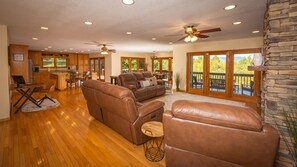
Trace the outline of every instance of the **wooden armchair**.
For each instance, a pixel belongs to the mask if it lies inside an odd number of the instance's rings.
[[[39,105],[42,104],[45,99],[48,99],[54,103],[56,103],[49,95],[49,93],[54,91],[56,86],[56,80],[53,79],[48,81],[47,82],[39,92],[44,93],[45,93],[44,97],[39,100],[38,103]]]

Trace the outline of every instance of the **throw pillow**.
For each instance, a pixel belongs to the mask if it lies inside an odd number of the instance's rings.
[[[151,86],[156,86],[157,84],[157,80],[155,76],[148,78],[145,79],[149,81]]]
[[[143,81],[140,81],[141,88],[144,88],[150,86],[150,82],[147,80]]]

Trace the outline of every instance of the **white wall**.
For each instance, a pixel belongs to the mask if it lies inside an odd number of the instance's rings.
[[[7,26],[3,25],[0,25],[0,72],[0,93],[1,91],[0,100],[0,120],[5,120],[10,118],[10,106],[9,79],[9,74],[8,55],[8,43]]]
[[[174,47],[173,50],[173,78],[177,72],[179,72],[181,77],[180,88],[182,90],[186,90],[186,81],[187,53],[190,52],[195,52],[212,51],[227,50],[240,49],[261,48],[262,48],[263,44],[263,38],[261,37],[255,37],[257,38],[252,38],[236,39],[232,40],[216,41],[205,42],[192,44],[179,45]],[[172,88],[175,88],[175,84],[174,82],[174,87]]]

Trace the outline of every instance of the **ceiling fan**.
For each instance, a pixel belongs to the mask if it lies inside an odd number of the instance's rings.
[[[183,27],[184,29],[184,33],[182,38],[177,41],[185,40],[183,41],[188,42],[194,42],[198,40],[200,38],[206,38],[210,37],[207,35],[203,35],[206,33],[217,32],[221,31],[221,28],[216,28],[204,30],[198,31],[196,27],[199,25],[188,25]]]
[[[100,50],[100,53],[104,55],[108,54],[109,53],[116,53],[116,50],[114,49],[108,49],[107,46],[113,46],[110,44],[106,43],[102,43],[95,41],[94,41],[90,43],[84,43],[90,45],[95,45],[99,47],[102,46]]]

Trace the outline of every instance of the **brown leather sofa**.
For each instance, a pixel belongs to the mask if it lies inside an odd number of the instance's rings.
[[[271,126],[261,122],[261,118],[253,109],[203,102],[197,102],[183,100],[174,102],[171,111],[165,111],[163,116],[165,143],[166,166],[171,167],[193,167],[195,166],[208,167],[272,167],[273,166],[279,143],[279,133]]]
[[[138,145],[146,142],[149,138],[141,132],[141,128],[142,124],[148,121],[162,121],[162,116],[164,109],[164,103],[159,101],[155,101],[145,104],[138,103],[135,98],[133,94],[129,89],[119,86],[117,86],[94,80],[88,80],[83,83],[82,88],[83,93],[85,98],[87,102],[88,109],[91,116],[103,123],[117,132],[125,138],[131,142]]]
[[[154,86],[151,86],[143,88],[140,87],[139,81],[142,81],[146,79],[144,78],[149,78],[154,76],[150,73],[152,72],[137,72],[135,73],[131,73],[123,74],[119,75],[118,80],[118,84],[121,86],[128,88],[133,92],[135,96],[138,101],[143,101],[154,97],[163,95],[166,92],[165,85],[164,81],[160,80],[157,81],[158,84]]]

